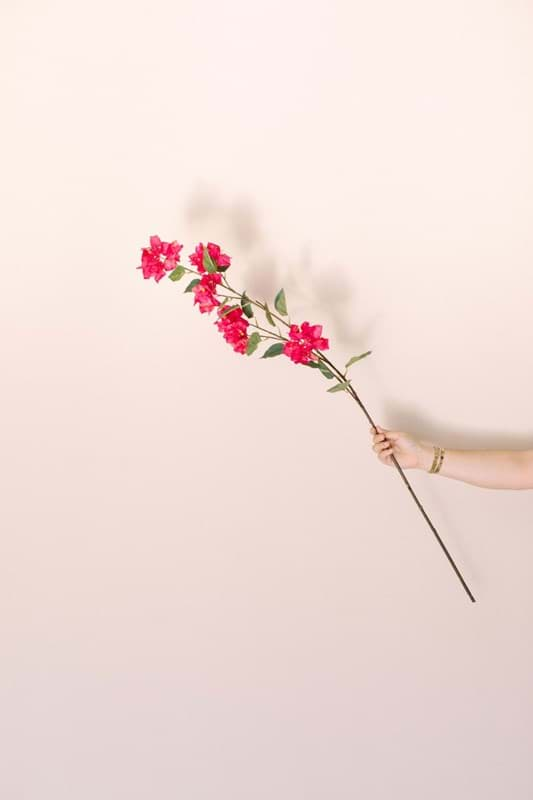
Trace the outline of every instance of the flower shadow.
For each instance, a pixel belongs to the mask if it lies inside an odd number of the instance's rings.
[[[338,263],[329,263],[326,271],[317,269],[310,244],[302,244],[296,258],[282,261],[269,245],[267,236],[260,222],[260,214],[252,199],[243,197],[228,201],[221,197],[214,188],[199,183],[185,205],[184,218],[193,236],[204,242],[213,241],[220,245],[223,252],[228,252],[237,266],[238,255],[239,284],[236,288],[245,290],[250,297],[267,301],[272,308],[277,290],[283,287],[288,299],[290,321],[301,323],[301,319],[307,319],[314,325],[317,319],[328,318],[328,330],[323,333],[333,342],[357,352],[370,348],[369,337],[378,314],[362,323],[354,313],[354,291],[351,280]],[[298,319],[293,315],[298,312]]]

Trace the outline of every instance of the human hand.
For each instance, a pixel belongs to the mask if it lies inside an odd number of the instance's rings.
[[[408,433],[386,429],[379,426],[370,428],[373,444],[373,449],[376,453],[378,458],[384,465],[393,466],[392,456],[393,454],[400,467],[408,469],[428,469],[433,457],[433,449],[430,443],[419,441]]]

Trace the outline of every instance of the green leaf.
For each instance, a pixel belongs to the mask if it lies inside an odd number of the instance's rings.
[[[241,299],[241,306],[245,315],[249,318],[253,318],[253,313],[252,306],[249,299],[246,295],[245,291],[243,291]]]
[[[188,284],[183,293],[192,291],[192,288],[199,283],[200,283],[200,279],[199,278],[195,278]]]
[[[323,362],[318,361],[317,365],[323,375],[328,379],[334,378],[334,374],[323,364]]]
[[[344,381],[339,383],[327,390],[327,391],[331,393],[336,392],[347,389],[347,388],[350,384],[350,381]]]
[[[220,316],[225,316],[231,312],[231,311],[240,307],[239,305],[235,304],[228,307],[223,311],[220,314]]]
[[[329,379],[333,378],[334,374],[320,361],[315,361],[311,360],[304,365],[313,368],[319,369],[324,376]]]
[[[251,355],[256,349],[261,341],[261,335],[257,332],[253,332],[250,336],[247,344],[246,351],[246,355]]]
[[[275,322],[268,307],[268,305],[265,300],[265,310],[264,308],[266,318],[270,325],[274,327],[276,326]]]
[[[352,357],[346,364],[345,366],[346,370],[348,368],[354,363],[368,355],[373,351],[367,351],[361,355]]]
[[[274,301],[274,305],[277,311],[283,315],[287,315],[286,299],[283,287],[278,292],[276,296]]]
[[[168,276],[171,280],[176,281],[181,279],[185,273],[186,271],[184,266],[178,264],[174,270]]]
[[[270,346],[265,352],[261,358],[267,358],[276,356],[280,355],[283,351],[284,343],[280,342],[279,343],[275,343]]]
[[[203,252],[203,265],[207,272],[212,273],[217,272],[217,266],[213,261],[209,253],[208,249],[204,245]]]

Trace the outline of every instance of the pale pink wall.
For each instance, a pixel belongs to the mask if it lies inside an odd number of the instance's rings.
[[[318,376],[285,360],[264,361],[235,354],[177,284],[144,282],[136,265],[151,233],[182,241],[188,254],[200,240],[219,242],[232,257],[233,283],[270,299],[283,284],[294,319],[322,322],[336,363],[370,348],[374,353],[352,369],[356,387],[378,423],[458,447],[532,447],[533,443],[532,298],[533,122],[533,8],[529,2],[244,2],[26,2],[2,9],[2,289],[0,293],[2,404],[0,795],[8,800],[222,800],[378,800],[529,800],[533,795],[532,492],[486,490],[417,472],[408,476],[478,599],[470,603],[397,473],[379,464],[371,450],[367,420],[347,395],[328,395]]]

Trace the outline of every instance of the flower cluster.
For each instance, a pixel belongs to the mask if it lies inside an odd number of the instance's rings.
[[[167,272],[172,272],[171,278],[178,281],[186,271],[198,275],[186,289],[194,294],[194,303],[201,313],[211,313],[216,307],[218,317],[214,323],[235,351],[242,354],[253,352],[262,339],[275,338],[281,341],[270,347],[267,356],[284,353],[295,363],[303,364],[316,363],[319,358],[313,349],[329,349],[328,339],[322,337],[322,326],[304,321],[301,326],[285,322],[278,317],[289,329],[288,340],[281,336],[264,336],[257,332],[248,336],[249,321],[242,315],[252,316],[250,300],[243,293],[241,305],[231,306],[222,303],[217,294],[217,288],[223,281],[222,275],[231,264],[231,257],[221,251],[220,246],[212,242],[205,244],[200,242],[189,256],[190,263],[196,270],[191,270],[178,263],[183,245],[176,242],[165,242],[155,235],[150,237],[150,246],[142,249],[142,263],[138,268],[142,269],[145,278],[153,277],[158,283]],[[283,315],[287,315],[284,292],[280,290],[274,302],[276,310]],[[266,317],[270,325],[276,326],[269,310]]]
[[[308,321],[303,321],[301,327],[295,324],[291,324],[289,330],[289,339],[284,346],[283,351],[293,362],[298,363],[306,364],[310,361],[318,361],[318,356],[311,351],[314,349],[329,349],[329,340],[322,337],[322,325],[310,325]]]
[[[225,340],[230,344],[236,352],[243,354],[245,353],[248,342],[247,330],[249,323],[243,316],[243,310],[239,307],[232,308],[227,305],[222,305],[217,312],[219,319],[215,320],[215,324],[222,333]]]
[[[150,237],[150,247],[146,248],[142,248],[142,264],[137,268],[142,269],[144,278],[154,277],[158,283],[167,271],[175,270],[183,245],[175,241],[171,243],[164,242],[156,235]]]

